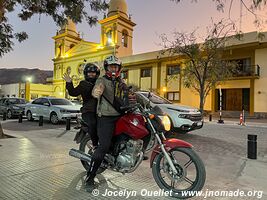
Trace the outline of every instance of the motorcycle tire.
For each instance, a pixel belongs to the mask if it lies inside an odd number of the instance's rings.
[[[79,150],[89,154],[93,154],[89,152],[85,152],[86,146],[88,143],[89,142],[90,144],[91,140],[90,136],[86,136],[88,137],[84,137],[81,142],[79,148]],[[90,163],[85,161],[81,160],[81,162],[86,171],[88,171],[90,166]],[[100,174],[106,170],[107,169],[100,166],[97,172],[97,174]]]
[[[193,161],[191,162],[195,164],[196,171],[197,173],[195,181],[194,181],[192,186],[187,190],[188,189],[183,189],[179,190],[173,188],[168,184],[166,183],[161,175],[160,171],[161,169],[161,164],[163,157],[164,159],[164,155],[163,153],[159,153],[155,158],[153,162],[152,170],[153,176],[158,186],[165,191],[173,191],[169,194],[171,194],[171,196],[179,199],[186,199],[195,196],[196,191],[200,191],[203,187],[205,182],[206,176],[205,166],[200,158],[195,152],[194,150],[190,148],[185,148],[177,147],[169,151],[178,151],[179,153],[183,153],[187,155]],[[187,193],[187,195],[185,195],[185,190]]]

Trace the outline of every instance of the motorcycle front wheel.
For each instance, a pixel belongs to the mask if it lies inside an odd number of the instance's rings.
[[[92,156],[93,152],[93,147],[92,142],[90,136],[87,136],[83,138],[80,144],[79,149],[79,150],[84,152]],[[90,166],[90,163],[85,161],[81,160],[81,162],[86,171],[88,171]],[[100,174],[106,170],[106,168],[100,166],[97,172],[97,174]]]
[[[153,176],[158,186],[165,191],[171,191],[170,194],[173,197],[181,199],[184,199],[192,197],[196,195],[195,193],[203,188],[205,181],[206,177],[206,173],[204,165],[200,157],[196,154],[194,150],[190,148],[182,148],[178,147],[172,149],[168,152],[173,162],[175,167],[179,174],[172,173],[172,170],[163,153],[158,154],[155,158],[153,162],[152,170]]]

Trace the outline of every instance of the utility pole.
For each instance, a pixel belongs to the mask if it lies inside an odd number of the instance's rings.
[[[1,123],[0,121],[0,138],[3,138],[4,136],[4,134]]]
[[[218,123],[219,123],[223,124],[224,122],[224,120],[222,120],[222,91],[220,86],[219,90],[220,96],[220,114],[219,112],[220,116],[220,119],[219,117]]]

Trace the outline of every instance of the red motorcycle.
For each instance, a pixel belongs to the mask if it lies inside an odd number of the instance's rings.
[[[98,171],[100,173],[107,169],[123,173],[130,173],[136,170],[143,160],[144,154],[148,148],[151,148],[151,143],[155,138],[158,144],[155,146],[151,155],[150,164],[153,176],[158,186],[165,191],[170,191],[170,196],[181,198],[188,198],[194,196],[194,192],[187,192],[186,196],[184,191],[198,191],[202,189],[204,185],[206,177],[205,167],[202,161],[192,148],[191,144],[178,139],[166,139],[164,135],[165,132],[170,130],[171,123],[168,116],[160,116],[156,114],[153,109],[148,111],[144,109],[139,103],[125,108],[125,114],[120,117],[116,124],[112,145],[109,154],[107,154]],[[83,125],[81,131],[77,134],[75,139],[77,143],[81,143],[79,150],[73,149],[70,150],[69,155],[74,157],[80,159],[85,169],[88,169],[93,151],[89,134],[86,134],[86,130]],[[84,126],[86,124],[82,122]]]

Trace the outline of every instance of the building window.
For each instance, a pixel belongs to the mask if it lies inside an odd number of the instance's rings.
[[[241,59],[231,60],[229,61],[235,65],[235,70],[233,72],[233,76],[249,76],[253,75],[254,71],[254,69],[252,65],[251,64],[251,59],[249,58],[243,58],[245,59]]]
[[[121,72],[121,78],[124,79],[128,79],[128,70],[125,70]]]
[[[146,77],[151,77],[152,75],[152,70],[149,68],[145,69],[141,69],[141,78]]]
[[[112,30],[111,29],[106,32],[107,42],[108,45],[112,45],[113,41],[112,40]]]
[[[175,75],[180,74],[180,66],[179,65],[176,65],[172,66],[168,66],[167,69],[167,75]]]
[[[167,99],[171,101],[179,101],[180,100],[180,96],[179,92],[168,92],[167,95]]]
[[[70,47],[70,49],[74,47],[75,45],[76,44],[71,44]]]
[[[79,64],[77,68],[78,75],[81,75],[79,76],[83,75],[84,65],[84,63],[80,64]]]
[[[121,41],[123,46],[126,47],[128,46],[128,34],[126,30],[123,30],[122,33],[122,41]]]

